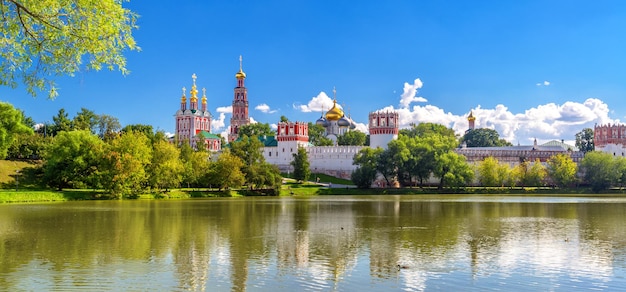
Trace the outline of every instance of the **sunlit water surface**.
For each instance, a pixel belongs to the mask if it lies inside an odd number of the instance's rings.
[[[99,201],[44,204],[0,204],[0,290],[17,291],[81,290],[116,291],[435,291],[484,291],[488,290],[515,291],[623,290],[626,286],[626,199],[616,198],[481,196],[325,196],[306,198],[248,198],[160,201]]]

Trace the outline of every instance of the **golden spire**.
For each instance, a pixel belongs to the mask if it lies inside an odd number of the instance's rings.
[[[184,87],[182,87],[182,92],[181,103],[186,103],[186,97],[185,92],[186,94],[186,88]]]
[[[235,74],[237,75],[235,75],[237,79],[244,79],[246,78],[246,74],[243,72],[242,67],[242,58],[241,54],[239,58],[240,64],[240,70]]]
[[[196,79],[197,77],[194,72],[192,75],[193,84],[191,89],[190,92],[191,97],[190,100],[192,103],[197,102],[197,95],[198,91],[196,85]]]
[[[206,89],[207,88],[202,88],[203,93],[202,100],[202,104],[205,105],[207,104]]]

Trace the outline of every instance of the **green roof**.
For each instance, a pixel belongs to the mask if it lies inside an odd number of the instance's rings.
[[[205,131],[201,131],[197,134],[200,136],[204,138],[205,139],[215,139],[219,140],[222,138],[219,136]]]
[[[275,138],[275,136],[259,136],[258,139],[263,143],[265,147],[276,147],[277,145],[277,141]]]

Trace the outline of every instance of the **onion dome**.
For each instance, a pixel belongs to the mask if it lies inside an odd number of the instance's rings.
[[[326,127],[328,124],[328,122],[323,116],[319,118],[316,122],[317,125],[320,125]]]
[[[356,129],[356,123],[353,123],[355,122],[351,120],[350,129],[352,130]]]
[[[477,119],[473,116],[473,112],[471,111],[467,119],[469,120],[467,121],[474,121]]]
[[[242,57],[241,54],[239,59],[240,61],[240,69],[235,75],[236,78],[239,79],[245,79],[246,77],[246,75],[244,71],[243,73],[242,66]]]
[[[350,126],[351,122],[347,117],[344,116],[339,119],[337,124],[341,127],[346,127]]]
[[[337,106],[336,101],[337,100],[333,100],[333,106],[326,114],[326,119],[330,121],[337,121],[343,117],[344,115],[343,111]]]

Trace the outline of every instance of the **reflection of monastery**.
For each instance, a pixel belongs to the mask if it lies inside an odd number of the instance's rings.
[[[290,163],[299,146],[306,148],[310,163],[310,167],[313,172],[323,173],[348,179],[357,166],[352,164],[354,155],[366,146],[336,146],[337,137],[355,128],[355,123],[337,104],[336,93],[334,89],[333,106],[314,123],[325,127],[325,136],[335,142],[335,146],[314,146],[309,142],[307,122],[280,122],[275,136],[259,137],[264,144],[262,151],[266,161],[277,166],[284,172],[291,171]],[[533,145],[524,145],[500,147],[467,147],[463,145],[456,150],[457,153],[464,155],[469,163],[476,163],[490,156],[513,166],[525,161],[533,161],[540,160],[543,164],[551,157],[560,153],[569,154],[575,162],[581,161],[583,154],[573,147],[562,142],[552,141],[539,146],[536,141]],[[211,115],[207,109],[207,100],[204,88],[199,110],[195,75],[194,74],[189,108],[187,108],[185,88],[181,100],[181,107],[176,113],[176,135],[179,140],[188,140],[195,148],[201,140],[211,152],[219,152],[222,146],[220,136],[210,133]],[[370,147],[386,148],[388,143],[398,137],[399,117],[397,112],[371,112],[368,117],[370,138]],[[240,57],[240,69],[235,75],[236,83],[232,105],[232,115],[230,121],[229,143],[238,139],[240,126],[250,123],[248,98],[245,83],[246,75],[242,68]],[[610,149],[618,155],[624,156],[626,152],[626,126],[600,126],[601,131],[595,132],[604,136],[596,136],[596,147]],[[469,130],[475,129],[475,118],[471,112],[468,117]],[[621,144],[613,147],[611,143],[619,140]]]

